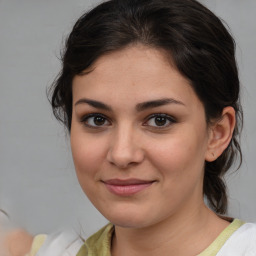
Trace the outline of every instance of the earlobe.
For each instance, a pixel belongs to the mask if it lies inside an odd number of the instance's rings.
[[[236,121],[235,118],[235,112],[234,108],[229,106],[224,108],[222,114],[221,118],[216,121],[215,122],[215,123],[211,125],[209,137],[208,145],[205,158],[206,161],[211,162],[217,159],[223,152],[228,146],[232,138],[232,136],[235,126]]]

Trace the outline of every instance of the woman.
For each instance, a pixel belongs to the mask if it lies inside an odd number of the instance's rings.
[[[78,179],[83,190],[94,205],[111,223],[89,238],[84,244],[80,243],[72,253],[79,256],[92,255],[121,256],[138,255],[219,255],[256,255],[256,226],[242,221],[224,216],[227,206],[227,196],[223,176],[229,169],[237,157],[242,157],[238,141],[242,123],[242,111],[239,101],[239,82],[235,56],[235,45],[231,36],[218,18],[206,8],[194,0],[112,0],[103,3],[81,17],[77,22],[68,38],[63,56],[63,66],[60,74],[53,85],[51,102],[55,116],[64,123],[70,133],[72,152]],[[49,247],[46,242],[39,251],[41,253]],[[36,238],[33,246],[38,246]]]

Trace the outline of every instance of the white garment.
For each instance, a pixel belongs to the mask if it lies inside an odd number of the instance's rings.
[[[246,223],[243,225],[236,231],[233,234],[226,242],[216,256],[256,256],[256,224],[252,223]]]
[[[78,235],[76,232],[59,232],[61,233],[56,233],[52,235],[48,235],[43,245],[39,250],[36,255],[37,256],[74,256],[77,254],[84,242]]]

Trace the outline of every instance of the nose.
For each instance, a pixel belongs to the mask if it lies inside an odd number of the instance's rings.
[[[140,163],[143,161],[144,157],[144,151],[136,138],[137,138],[136,133],[132,128],[129,129],[127,128],[123,129],[119,129],[114,135],[111,140],[107,155],[107,160],[112,164],[121,169],[125,169],[131,166],[131,165],[135,165]]]

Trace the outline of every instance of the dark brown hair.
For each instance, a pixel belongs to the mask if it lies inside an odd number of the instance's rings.
[[[237,67],[235,57],[235,44],[232,37],[220,20],[209,10],[195,0],[110,0],[99,5],[79,18],[68,38],[62,56],[62,69],[49,91],[53,110],[56,118],[63,122],[70,132],[71,127],[72,111],[72,81],[75,75],[82,75],[84,70],[91,66],[99,57],[109,52],[119,50],[131,44],[140,43],[153,48],[163,49],[175,64],[180,73],[189,80],[194,90],[204,105],[207,123],[221,116],[224,107],[231,106],[235,109],[237,122],[230,145],[216,161],[205,163],[205,173],[203,190],[211,208],[217,213],[225,213],[227,206],[227,197],[225,184],[223,180],[223,176],[231,166],[238,154],[241,164],[242,156],[238,140],[242,121],[242,111],[239,101],[239,94],[240,88]]]

